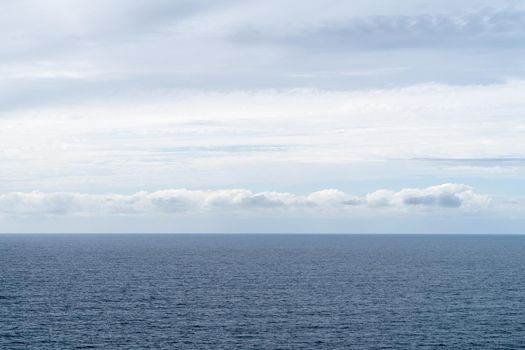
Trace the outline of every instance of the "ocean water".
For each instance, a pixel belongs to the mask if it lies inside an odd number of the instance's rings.
[[[336,349],[525,349],[525,236],[357,235],[0,235],[0,349]]]

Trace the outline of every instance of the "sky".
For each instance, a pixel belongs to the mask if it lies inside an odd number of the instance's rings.
[[[324,0],[201,0],[23,0],[0,2],[0,233],[51,232],[84,233],[88,232],[379,233],[525,233],[525,1]]]

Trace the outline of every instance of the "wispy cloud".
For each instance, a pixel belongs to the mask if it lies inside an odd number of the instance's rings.
[[[389,85],[405,85],[433,81],[458,84],[501,81],[509,77],[525,77],[525,71],[517,50],[523,49],[524,6],[475,0],[459,3],[439,1],[440,6],[409,0],[386,4],[382,1],[331,1],[329,6],[318,0],[303,1],[291,0],[285,5],[278,1],[246,2],[231,0],[204,1],[118,0],[109,2],[80,0],[73,3],[61,0],[38,1],[24,0],[0,3],[0,29],[4,34],[0,39],[0,60],[2,64],[0,84],[0,101],[3,108],[10,105],[21,106],[20,102],[45,104],[49,99],[74,104],[86,98],[100,98],[118,91],[138,92],[170,88],[216,90],[301,87],[342,88],[383,87]],[[412,49],[423,49],[426,53],[417,53]],[[444,57],[448,61],[445,68],[441,64]],[[502,49],[515,49],[513,55]],[[388,51],[387,57],[379,51]]]
[[[0,127],[0,159],[5,166],[0,173],[3,189],[13,188],[13,182],[26,182],[22,189],[33,188],[46,190],[60,178],[68,190],[75,190],[75,184],[98,183],[105,191],[116,186],[127,192],[143,187],[145,182],[161,187],[230,187],[232,183],[224,183],[224,176],[234,180],[250,178],[254,181],[263,181],[263,172],[249,173],[252,168],[293,176],[283,169],[291,165],[311,164],[321,170],[332,164],[350,164],[360,162],[404,162],[451,168],[474,164],[479,168],[493,167],[499,158],[502,165],[523,168],[524,145],[525,129],[520,115],[525,112],[521,97],[525,92],[524,82],[517,81],[498,85],[449,86],[436,84],[419,85],[406,88],[356,91],[330,91],[311,89],[215,92],[158,92],[131,96],[127,95],[76,104],[33,108],[5,113]],[[340,181],[352,180],[352,174],[340,174]],[[138,174],[136,169],[149,169],[146,173]],[[383,174],[394,171],[389,164]],[[487,158],[494,161],[467,161]],[[403,176],[412,176],[413,170],[407,171]],[[430,159],[446,159],[451,161],[430,161]],[[322,186],[323,179],[319,179],[316,186]]]
[[[260,31],[256,28],[244,27],[231,35],[234,42],[254,45],[263,43],[280,45],[286,47],[320,48],[339,51],[352,50],[386,50],[408,48],[416,49],[427,48],[433,49],[444,48],[459,50],[478,48],[488,49],[499,48],[524,48],[525,30],[525,11],[505,11],[484,10],[462,14],[431,14],[376,16],[359,17],[346,20],[295,29],[295,32],[278,32]]]

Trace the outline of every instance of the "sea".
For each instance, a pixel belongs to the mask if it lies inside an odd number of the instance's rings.
[[[525,349],[525,236],[495,235],[257,235],[250,234],[224,235],[108,235],[0,235],[0,349],[339,349]]]

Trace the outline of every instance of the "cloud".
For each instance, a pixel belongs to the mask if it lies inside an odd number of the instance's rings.
[[[501,48],[522,48],[524,11],[484,1],[469,1],[467,5],[440,1],[439,5],[410,1],[397,1],[387,4],[383,1],[331,1],[328,7],[324,1],[287,1],[286,5],[276,1],[246,2],[233,0],[201,1],[174,0],[80,1],[49,0],[45,1],[24,0],[0,3],[0,30],[5,33],[0,39],[0,106],[4,109],[58,103],[80,103],[88,98],[96,100],[111,95],[163,89],[211,89],[216,90],[301,87],[344,88],[380,87],[435,81],[458,84],[499,82],[509,76],[523,78],[524,72],[519,53],[510,54]],[[492,48],[489,56],[465,48]],[[427,55],[414,52],[413,48],[432,49]],[[377,54],[377,50],[389,50],[388,55]],[[488,5],[492,6],[492,10],[483,10]]]
[[[428,179],[433,183],[441,183],[453,171],[454,176],[462,174],[458,167],[470,165],[458,160],[476,160],[477,174],[496,165],[512,170],[519,176],[524,167],[522,160],[525,153],[523,114],[525,107],[521,102],[525,89],[525,81],[511,81],[504,84],[455,86],[428,84],[399,88],[356,91],[336,91],[313,89],[253,90],[222,92],[152,92],[133,96],[82,102],[78,104],[30,108],[3,114],[0,120],[0,163],[5,164],[0,171],[0,191],[55,190],[58,178],[66,191],[110,191],[130,193],[142,189],[191,187],[195,188],[268,187],[286,189],[292,183],[311,182],[317,189],[328,184],[339,189],[342,183],[359,178],[355,170],[342,172],[325,171],[331,165],[344,165],[376,161],[365,178],[395,176],[402,178],[416,174],[426,177],[440,175],[441,179]],[[405,161],[412,169],[402,169],[396,172],[391,163]],[[305,172],[292,169],[311,164],[310,176]],[[494,163],[485,160],[507,159],[512,161]],[[474,183],[467,179],[451,181]],[[149,169],[139,174],[136,169]],[[379,188],[380,183],[366,190]]]
[[[367,195],[367,199],[369,204],[376,207],[391,206],[422,207],[459,208],[468,209],[483,208],[488,206],[490,202],[489,197],[474,192],[471,187],[459,184],[441,184],[443,185],[434,186],[423,189],[403,189],[398,192],[394,192],[386,190],[380,190]]]
[[[24,0],[11,3],[7,2],[0,3],[0,29],[7,31],[8,35],[2,37],[2,60],[10,60],[18,57],[42,57],[42,54],[59,53],[66,53],[72,49],[81,49],[87,46],[94,46],[105,45],[117,42],[122,43],[137,41],[145,36],[159,33],[167,26],[197,14],[204,13],[211,8],[217,6],[217,2],[205,0],[197,2],[186,0],[154,0],[150,1],[138,0],[118,0],[110,2],[97,0],[91,1],[77,0],[74,4],[68,1],[58,0],[37,1],[33,0]],[[221,3],[226,5],[227,1]]]
[[[120,195],[116,194],[96,195],[77,193],[65,193],[20,192],[0,194],[0,214],[7,215],[120,215],[162,213],[168,214],[188,212],[206,212],[237,211],[249,212],[283,210],[345,211],[346,209],[354,207],[410,210],[419,208],[430,209],[456,209],[472,211],[484,209],[490,204],[490,198],[475,192],[469,186],[454,184],[444,184],[421,189],[403,189],[397,192],[384,190],[379,190],[361,197],[350,195],[335,189],[322,190],[305,195],[300,195],[282,192],[255,192],[243,189],[221,190],[199,190],[173,189],[150,192],[143,191],[130,195]]]
[[[443,48],[465,49],[474,48],[524,48],[525,30],[525,11],[507,11],[481,10],[476,12],[460,14],[427,14],[405,15],[380,15],[352,18],[342,21],[330,22],[302,28],[287,33],[266,31],[260,31],[255,28],[245,27],[232,34],[232,41],[247,44],[267,43],[291,47],[317,48],[330,49],[339,51],[350,50],[385,50],[405,48],[430,48],[434,49]]]

